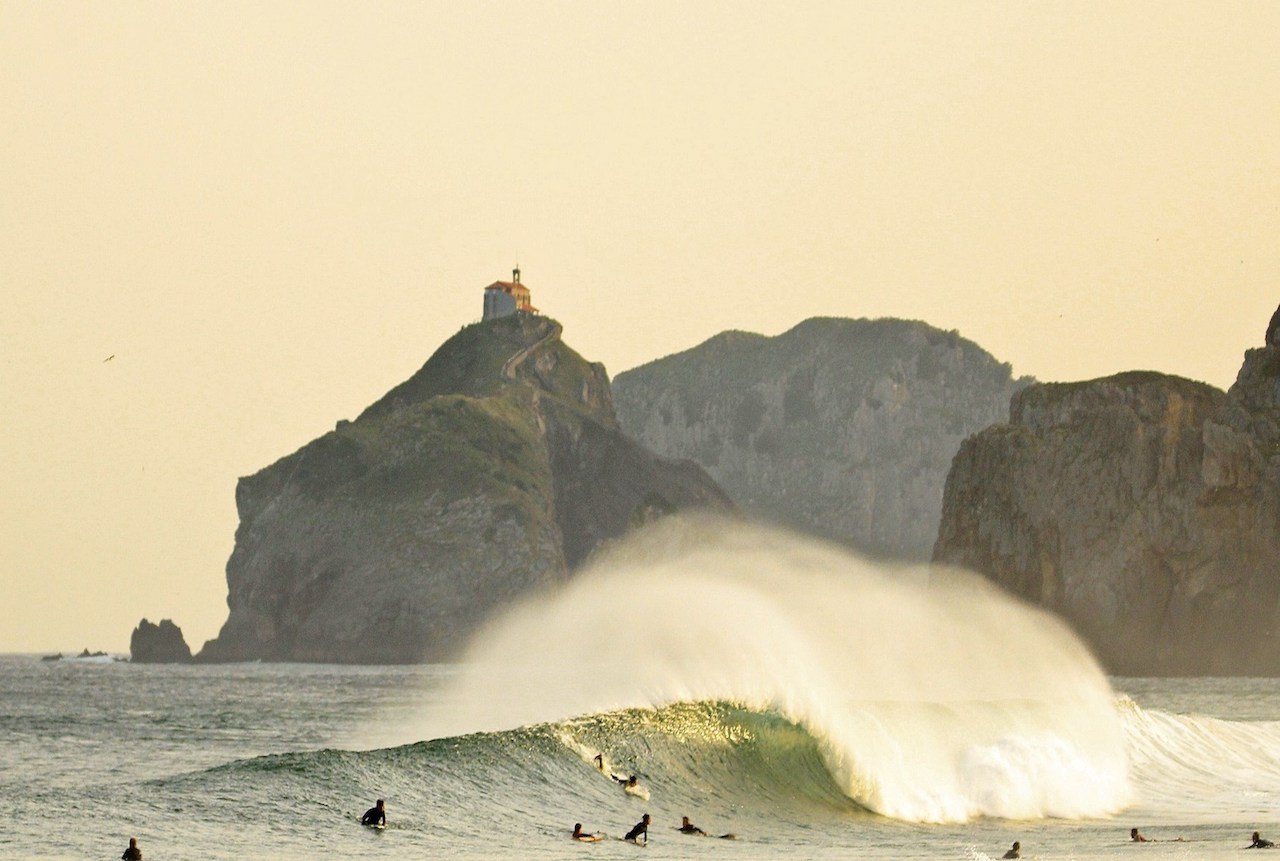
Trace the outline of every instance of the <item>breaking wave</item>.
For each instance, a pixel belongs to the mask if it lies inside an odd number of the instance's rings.
[[[1010,598],[974,576],[951,570],[886,566],[793,534],[714,519],[670,519],[611,549],[558,593],[529,602],[489,627],[469,657],[450,716],[419,726],[420,737],[557,722],[629,709],[666,709],[678,704],[733,704],[760,719],[767,714],[803,730],[817,752],[832,785],[850,802],[877,814],[916,822],[958,822],[981,816],[1019,818],[1100,816],[1118,810],[1131,800],[1124,733],[1109,683],[1080,641],[1055,618]]]

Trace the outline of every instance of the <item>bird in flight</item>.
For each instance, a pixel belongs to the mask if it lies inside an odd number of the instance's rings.
[[[113,360],[115,358],[115,354],[111,354],[103,360],[103,363],[109,362]]]

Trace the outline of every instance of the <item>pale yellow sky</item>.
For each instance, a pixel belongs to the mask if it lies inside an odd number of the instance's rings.
[[[174,617],[196,648],[225,620],[225,563],[234,542],[234,483],[353,415],[420,366],[440,342],[481,312],[481,288],[520,263],[537,305],[563,322],[568,343],[615,373],[733,327],[775,334],[812,315],[908,317],[959,330],[1023,373],[1063,381],[1146,367],[1229,386],[1245,348],[1257,345],[1280,296],[1274,285],[1280,220],[1280,4],[1268,3],[714,3],[0,3],[0,406],[0,651],[125,647],[138,617]]]

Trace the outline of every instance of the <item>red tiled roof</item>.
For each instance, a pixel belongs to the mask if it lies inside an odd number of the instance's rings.
[[[523,291],[528,292],[529,288],[524,284],[516,282],[505,282],[499,281],[485,287],[484,290],[495,289],[499,289],[509,293],[516,291]]]

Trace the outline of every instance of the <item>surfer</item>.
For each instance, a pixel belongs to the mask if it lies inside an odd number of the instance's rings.
[[[1131,828],[1130,833],[1130,838],[1131,842],[1162,842],[1160,838],[1149,838],[1141,834],[1137,828]],[[1180,836],[1172,839],[1164,838],[1164,842],[1183,842],[1184,838]]]
[[[1014,841],[1010,849],[1002,856],[1002,859],[1021,859],[1020,848],[1020,842]]]
[[[612,778],[626,789],[634,789],[637,785],[637,777],[634,775],[621,777],[617,775],[611,775]]]
[[[1259,831],[1252,832],[1252,841],[1250,845],[1244,848],[1272,848],[1275,844],[1269,840],[1261,839]]]
[[[385,811],[385,803],[384,799],[378,799],[375,806],[364,813],[361,819],[361,824],[367,826],[385,826],[386,822]]]
[[[706,832],[692,823],[688,816],[682,816],[682,824],[678,829],[681,833],[688,834],[695,834],[703,836],[707,836]]]
[[[137,844],[137,839],[134,837],[130,837],[128,846],[124,851],[121,857],[122,861],[140,861],[143,857],[142,853]]]
[[[605,772],[605,767],[602,753],[597,753],[593,759],[593,761],[600,772]]]
[[[646,813],[642,816],[642,820],[638,823],[627,833],[623,839],[629,841],[639,843],[639,837],[643,835],[645,844],[647,846],[647,832],[651,819],[650,814]]]
[[[571,838],[583,842],[597,842],[602,838],[596,833],[590,833],[582,832],[582,823],[575,823]]]

